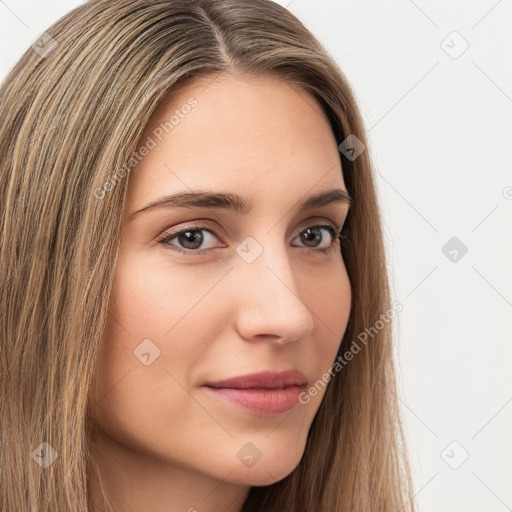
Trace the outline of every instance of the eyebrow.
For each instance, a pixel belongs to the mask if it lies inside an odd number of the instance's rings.
[[[254,201],[246,201],[240,194],[225,192],[196,191],[194,192],[181,192],[174,194],[164,196],[156,200],[151,202],[142,208],[136,211],[129,216],[130,220],[137,215],[148,210],[156,208],[197,208],[201,207],[230,210],[237,213],[246,215],[252,211],[254,205]],[[342,189],[331,189],[309,196],[300,202],[297,207],[299,211],[304,211],[336,203],[352,205],[353,201],[348,192]]]

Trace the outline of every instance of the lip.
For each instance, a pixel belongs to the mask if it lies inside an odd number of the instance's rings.
[[[307,383],[306,379],[303,373],[297,370],[291,370],[282,372],[267,371],[229,378],[205,383],[203,387],[208,393],[219,399],[226,401],[251,413],[262,416],[271,416],[281,414],[295,408],[299,402],[298,396]]]
[[[273,389],[291,386],[304,386],[306,383],[306,379],[303,373],[297,370],[290,370],[281,372],[267,371],[239,376],[217,381],[207,382],[203,385],[216,388],[235,388],[239,389],[260,388]]]

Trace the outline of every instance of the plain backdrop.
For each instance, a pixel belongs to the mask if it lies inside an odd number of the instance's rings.
[[[369,142],[383,214],[393,296],[404,305],[396,326],[399,391],[413,467],[417,503],[423,512],[503,512],[512,509],[512,285],[512,178],[511,171],[512,121],[512,0],[448,1],[415,0],[361,1],[288,0],[279,2],[300,18],[334,56],[354,88],[369,135]],[[81,2],[0,0],[0,73],[2,81],[16,61],[45,29]]]

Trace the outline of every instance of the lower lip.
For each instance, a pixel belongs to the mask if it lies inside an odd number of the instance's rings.
[[[248,389],[230,388],[216,388],[205,386],[208,391],[217,397],[232,403],[254,414],[265,416],[271,416],[281,414],[289,411],[296,407],[299,402],[299,395],[302,390],[302,386],[290,386],[283,389],[272,389],[252,388]]]

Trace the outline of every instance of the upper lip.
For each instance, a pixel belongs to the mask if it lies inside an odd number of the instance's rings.
[[[301,386],[306,386],[306,379],[303,373],[297,370],[290,370],[281,372],[267,371],[239,376],[217,381],[206,382],[204,386],[219,388],[233,388],[244,389],[257,388],[278,389],[296,385]]]

